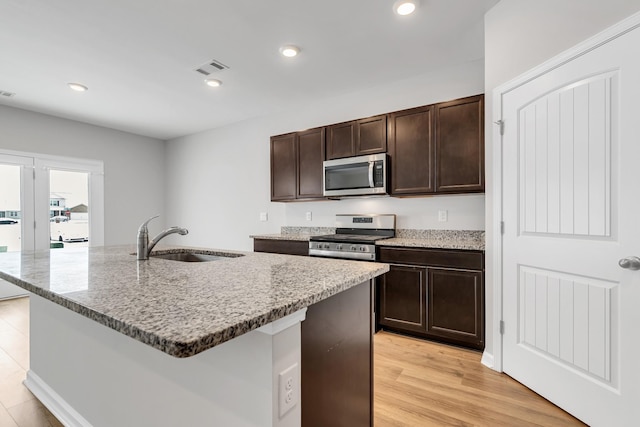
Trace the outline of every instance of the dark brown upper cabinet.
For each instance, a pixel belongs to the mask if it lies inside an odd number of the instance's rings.
[[[271,175],[271,201],[281,201],[294,200],[296,196],[297,156],[296,142],[297,140],[295,132],[288,134],[271,137],[270,143]]]
[[[484,95],[478,95],[435,105],[436,134],[435,138],[436,192],[441,193],[484,192]]]
[[[322,163],[325,157],[325,127],[271,137],[271,201],[280,201],[309,200],[323,198],[322,177]]]
[[[327,160],[333,159],[387,152],[387,115],[381,115],[333,125],[327,127]]]
[[[433,193],[435,191],[434,174],[434,129],[433,106],[425,106],[396,112],[389,114],[388,133],[388,152],[390,160],[390,195],[413,195]]]
[[[484,95],[478,95],[448,102],[405,110],[389,114],[389,154],[391,162],[390,193],[396,196],[426,195],[431,194],[484,192]]]

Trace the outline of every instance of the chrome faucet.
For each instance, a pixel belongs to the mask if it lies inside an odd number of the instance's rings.
[[[187,235],[189,231],[185,228],[177,227],[178,226],[171,227],[163,231],[150,241],[149,242],[149,237],[147,225],[150,221],[160,216],[157,215],[150,218],[140,225],[137,234],[137,260],[148,260],[150,252],[161,239],[171,234],[177,233],[181,235]]]

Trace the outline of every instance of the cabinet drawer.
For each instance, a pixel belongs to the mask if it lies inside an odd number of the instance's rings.
[[[459,250],[439,249],[424,249],[393,247],[386,247],[382,246],[378,248],[379,252],[379,261],[390,263],[454,268],[476,270],[484,270],[484,257],[482,251]]]
[[[284,254],[293,255],[299,255],[308,256],[308,249],[309,245],[308,241],[281,240],[261,239],[254,239],[254,252],[263,252]]]

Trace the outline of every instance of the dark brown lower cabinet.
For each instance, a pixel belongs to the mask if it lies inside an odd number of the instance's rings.
[[[302,427],[334,427],[373,426],[373,360],[372,281],[366,281],[357,286],[308,307],[305,320],[301,324],[301,381]]]
[[[426,331],[426,291],[427,269],[422,267],[391,265],[389,272],[380,277],[378,285],[380,308],[379,324],[400,329],[421,332]]]
[[[482,276],[482,272],[472,271],[428,268],[427,314],[427,321],[426,334],[431,337],[480,349],[484,349],[484,290]]]
[[[308,256],[309,241],[282,240],[259,239],[254,239],[254,252],[261,252]]]
[[[403,249],[380,248],[380,262],[392,262],[390,271],[377,279],[377,307],[376,314],[378,327],[445,342],[477,349],[484,349],[484,254],[480,251],[471,251],[424,249]]]

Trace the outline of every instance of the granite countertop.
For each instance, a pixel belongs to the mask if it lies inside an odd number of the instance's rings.
[[[189,357],[302,309],[388,271],[387,264],[236,251],[200,250],[207,254],[236,256],[210,262],[192,263],[153,258],[147,261],[136,261],[134,246],[58,249],[47,251],[8,252],[0,254],[0,277],[40,296],[175,357]],[[153,252],[178,252],[196,248],[171,247]]]
[[[485,250],[485,232],[478,230],[428,230],[406,229],[398,229],[396,232],[396,237],[377,241],[375,245],[384,246],[428,248],[449,249],[478,250]],[[256,239],[285,240],[308,241],[311,236],[318,235],[335,233],[335,229],[327,228],[283,227],[281,234],[251,235],[250,237]]]

